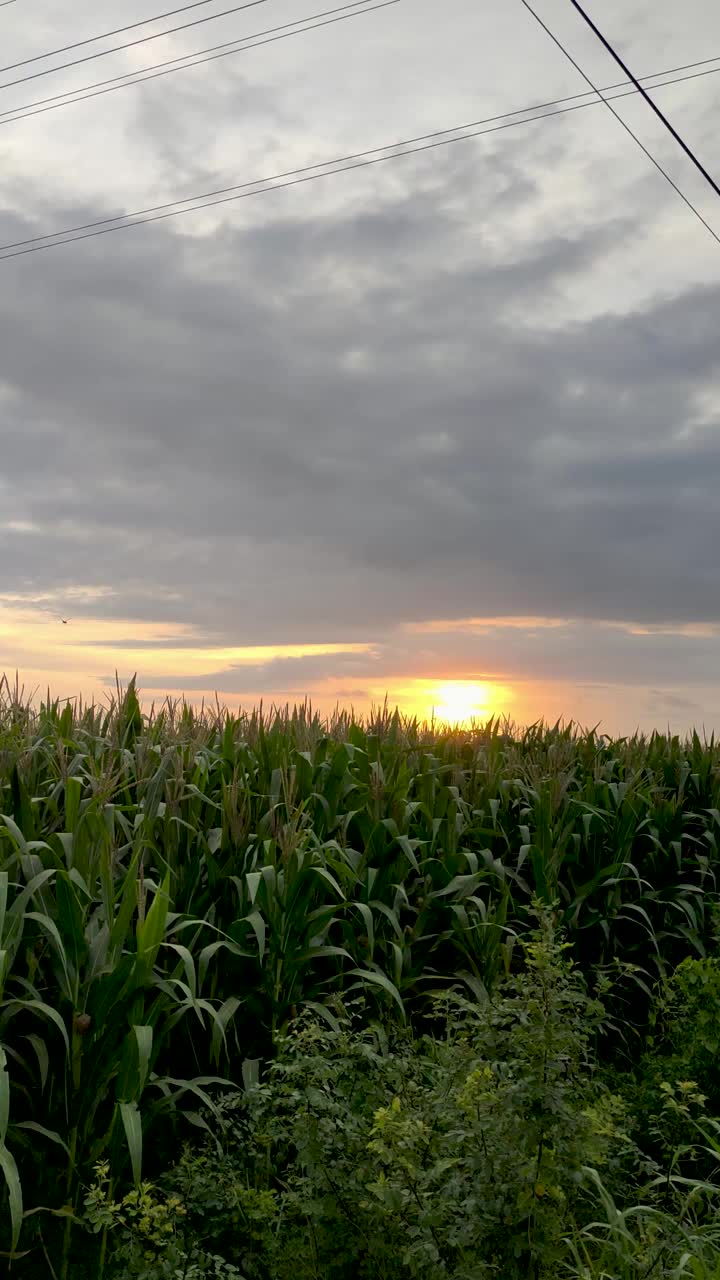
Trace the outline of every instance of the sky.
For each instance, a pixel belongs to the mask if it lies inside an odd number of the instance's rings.
[[[655,728],[720,730],[720,247],[602,103],[477,137],[272,191],[257,185],[265,177],[585,92],[588,86],[518,0],[405,0],[272,41],[262,33],[336,7],[332,0],[265,0],[237,13],[220,0],[42,61],[24,60],[161,12],[159,0],[19,0],[0,8],[0,461],[0,669],[32,691],[97,698],[135,673],[145,700],[218,698],[231,707],[310,700],[322,710],[388,701],[415,715],[569,719],[616,734]],[[720,8],[711,0],[588,0],[587,8],[639,76],[720,57]],[[720,176],[720,73],[657,89],[657,100],[707,167]],[[246,182],[251,197],[16,257],[2,246]],[[720,236],[720,202],[644,103],[624,97],[616,108]],[[536,0],[539,13],[595,84],[611,86],[624,78],[567,0]],[[255,47],[47,112],[31,104],[240,39]],[[190,21],[213,20],[100,57],[89,56]],[[89,60],[44,76],[39,73],[80,56]]]

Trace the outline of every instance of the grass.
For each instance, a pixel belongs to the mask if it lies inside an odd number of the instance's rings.
[[[418,723],[382,708],[363,720],[341,711],[324,720],[309,705],[240,715],[168,701],[144,717],[133,684],[104,707],[51,701],[36,705],[5,680],[0,686],[0,1167],[6,1191],[0,1245],[7,1255],[44,1256],[57,1280],[72,1277],[82,1196],[99,1161],[108,1160],[114,1187],[135,1180],[178,1148],[179,1136],[217,1110],[224,1090],[274,1050],[304,1008],[332,1023],[335,1000],[360,994],[381,1018],[424,1029],[438,990],[458,985],[478,1000],[515,968],[534,902],[553,905],[590,989],[601,991],[609,1012],[607,1054],[631,1061],[647,1037],[657,986],[687,957],[703,957],[717,948],[720,811],[720,747],[710,740],[656,734],[613,740],[569,726],[535,725],[523,731],[495,722],[462,730]]]

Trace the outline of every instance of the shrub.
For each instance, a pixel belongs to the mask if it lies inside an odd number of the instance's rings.
[[[525,943],[525,973],[505,980],[495,997],[474,1003],[454,992],[438,998],[445,1034],[413,1041],[408,1032],[358,1027],[354,1009],[329,1022],[303,1016],[289,1033],[265,1078],[223,1104],[225,1124],[216,1142],[187,1152],[167,1180],[167,1190],[182,1204],[186,1254],[215,1250],[250,1280],[416,1280],[554,1277],[568,1252],[564,1239],[588,1210],[583,1166],[590,1158],[606,1164],[627,1146],[621,1105],[595,1083],[590,1047],[604,1011],[587,993],[555,931],[550,910],[542,909],[536,930]]]

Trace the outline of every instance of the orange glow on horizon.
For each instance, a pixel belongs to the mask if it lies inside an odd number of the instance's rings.
[[[34,601],[0,594],[0,669],[12,682],[16,669],[27,697],[72,697],[101,701],[115,692],[114,672],[119,670],[121,687],[135,671],[143,704],[159,703],[168,695],[198,705],[215,701],[214,685],[218,677],[220,701],[230,707],[295,703],[308,699],[320,713],[330,713],[337,705],[364,714],[386,701],[405,715],[427,721],[457,725],[507,714],[515,699],[511,690],[490,678],[475,680],[466,672],[449,670],[433,677],[413,673],[378,684],[378,646],[367,642],[321,642],[238,645],[214,645],[190,625],[74,614],[71,599],[62,611],[47,600]],[[328,670],[314,669],[310,677],[290,661],[283,671],[283,660],[324,657],[328,656]],[[358,662],[350,675],[338,675],[329,661],[340,655],[354,655]],[[244,688],[243,669],[267,667],[267,689],[254,676]],[[61,616],[70,616],[65,626]]]
[[[448,681],[433,687],[431,714],[433,718],[442,722],[458,726],[468,724],[473,720],[487,720],[497,708],[497,700],[494,688],[490,684],[461,681]]]
[[[372,655],[375,646],[366,642],[319,642],[229,646],[204,643],[193,627],[187,625],[72,615],[67,625],[62,624],[60,611],[17,606],[12,599],[8,606],[0,595],[0,669],[43,670],[55,667],[59,671],[76,673],[83,679],[96,679],[120,666],[124,672],[143,671],[147,677],[181,673],[189,678],[204,674],[211,676],[230,668],[270,663],[277,660],[345,654]]]
[[[459,727],[469,725],[472,721],[484,722],[493,717],[507,716],[514,701],[513,692],[508,686],[486,682],[458,679],[450,679],[441,681],[416,679],[410,684],[388,690],[388,702],[398,706],[401,712],[415,716],[424,721],[430,720]]]

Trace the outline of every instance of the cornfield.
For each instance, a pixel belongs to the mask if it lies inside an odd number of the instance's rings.
[[[107,1159],[115,1181],[132,1180],[178,1145],[179,1136],[219,1106],[224,1090],[246,1076],[306,1007],[333,1025],[338,1000],[359,992],[386,1017],[423,1024],[433,993],[453,985],[479,997],[515,965],[514,941],[526,930],[534,900],[553,905],[591,987],[602,986],[613,1012],[614,1053],[629,1053],[646,1022],[656,984],[686,956],[702,956],[717,940],[720,751],[714,742],[655,735],[613,741],[573,727],[537,725],[521,732],[495,722],[461,731],[419,724],[383,708],[362,722],[340,711],[328,722],[307,707],[237,716],[170,703],[144,716],[133,684],[106,708],[45,702],[37,709],[6,683],[0,686],[0,1167],[4,1184],[0,1247],[20,1275],[41,1256],[59,1280],[66,1280],[82,1239],[75,1218],[96,1163]]]

